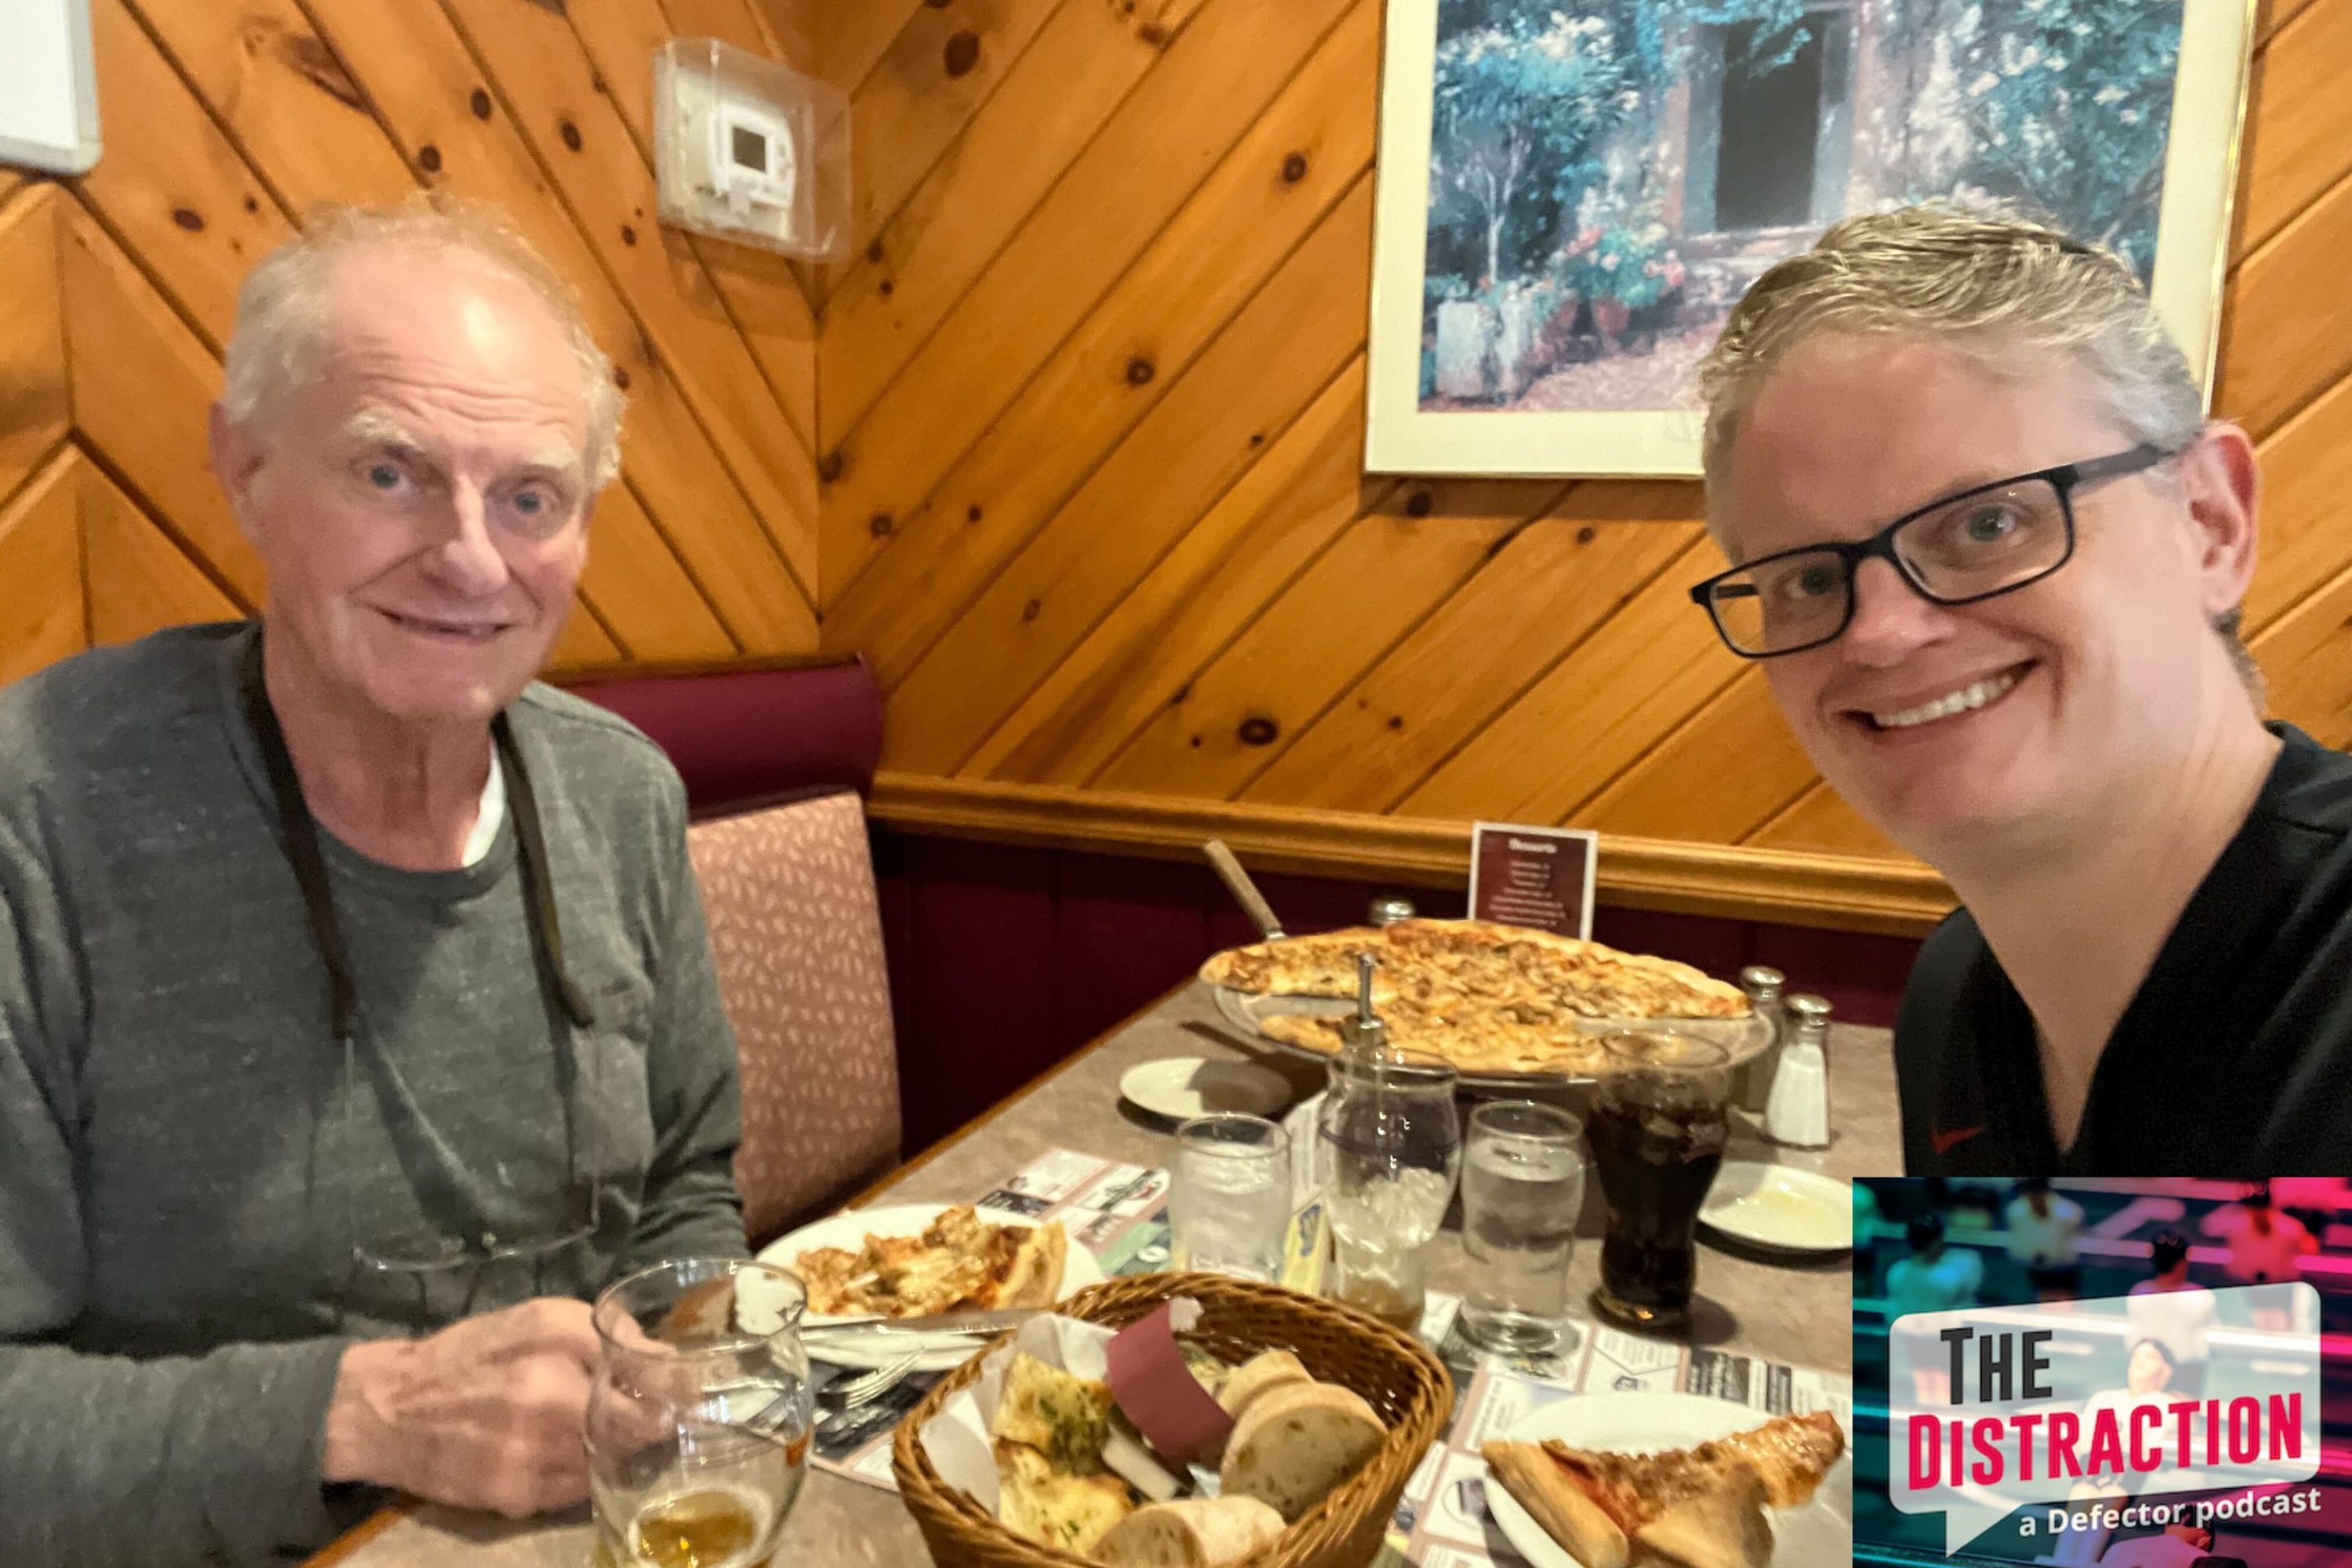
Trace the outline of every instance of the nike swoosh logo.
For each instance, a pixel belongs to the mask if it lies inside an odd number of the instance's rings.
[[[1985,1125],[1980,1125],[1951,1131],[1937,1131],[1931,1133],[1931,1142],[1936,1152],[1939,1155],[1948,1153],[1958,1145],[1984,1132],[1987,1129]]]

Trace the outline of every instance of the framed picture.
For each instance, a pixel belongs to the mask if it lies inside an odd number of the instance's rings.
[[[1370,331],[1367,468],[1376,472],[1510,475],[1696,475],[1700,469],[1695,368],[1742,291],[1774,261],[1805,248],[1837,217],[1930,197],[2021,199],[2128,258],[2147,279],[2160,313],[2210,387],[2252,26],[2253,0],[1388,0]]]

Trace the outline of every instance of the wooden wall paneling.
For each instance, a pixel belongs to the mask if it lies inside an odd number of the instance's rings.
[[[2268,679],[2272,712],[2287,717],[2326,744],[2341,749],[2352,746],[2352,659],[2347,657],[2347,641],[2352,641],[2352,568],[2346,569],[2249,641]]]
[[[2352,369],[2352,291],[2341,287],[2343,256],[2352,252],[2352,181],[2339,183],[2281,229],[2269,245],[2249,256],[2237,273],[2222,342],[2215,405],[2217,411],[2240,420],[2258,437],[2267,435],[2292,413]]]
[[[721,660],[740,650],[667,546],[625,477],[602,492],[592,521],[590,552],[581,584],[613,633],[625,641],[631,657],[651,660]]]
[[[1013,247],[920,359],[923,396],[936,399],[928,420],[884,426],[888,402],[867,422],[874,477],[853,488],[877,508],[865,531],[870,544],[888,547],[827,605],[828,646],[866,651],[889,680],[933,640],[1007,556],[1024,545],[1100,457],[1167,395],[1220,330],[1370,168],[1370,121],[1351,104],[1376,59],[1374,34],[1364,26],[1357,50],[1327,48],[1251,131],[1024,385],[1017,379],[1035,361],[1006,353],[1004,342],[1057,339],[1095,283]],[[1107,275],[1126,255],[1121,233],[1082,260],[1088,272]],[[935,486],[941,454],[967,453]],[[968,328],[985,325],[1004,335],[984,337]]]
[[[74,476],[82,533],[89,642],[94,646],[124,642],[177,624],[239,618],[244,611],[103,472],[77,455]]]
[[[893,767],[954,772],[1045,674],[1145,575],[1184,528],[1196,521],[1356,355],[1350,321],[1360,322],[1365,306],[1363,257],[1370,216],[1370,181],[1360,181],[1136,428],[1108,455],[1076,493],[894,689],[897,708],[885,751]]]
[[[1250,867],[1321,876],[1374,875],[1385,883],[1461,889],[1466,878],[1470,821],[1326,812],[1170,796],[886,773],[878,773],[868,811],[876,820],[910,832],[1111,852],[1127,851],[1192,859],[1207,837],[1222,837]],[[1931,870],[1913,863],[1813,853],[1615,837],[1603,839],[1598,880],[1604,901],[1627,907],[1750,918],[1768,910],[1776,920],[1917,935],[1952,908],[1951,892]]]
[[[442,0],[443,8],[458,25],[590,243],[676,377],[804,597],[813,602],[816,579],[814,480],[796,441],[778,439],[790,422],[690,246],[658,224],[658,201],[650,167],[638,154],[609,93],[597,91],[594,73],[562,13],[515,0]]]
[[[0,510],[0,581],[8,586],[0,595],[0,682],[10,681],[88,647],[81,575],[77,470],[81,459],[70,446],[62,448]]]
[[[755,0],[776,28],[790,23],[796,9],[812,5],[824,13],[815,25],[816,44],[824,78],[845,92],[853,92],[886,53],[904,26],[930,0],[859,0],[855,4],[839,4],[837,0]]]
[[[2267,0],[2257,15],[2257,40],[2264,45],[2290,23],[2314,5],[2315,0]]]
[[[2257,571],[2244,604],[2248,632],[2260,631],[2303,595],[2352,563],[2352,531],[2345,528],[2344,498],[2352,491],[2352,378],[2341,380],[2265,438],[2257,449],[2261,485],[2257,505]]]
[[[1381,505],[1360,518],[1267,606],[1263,614],[1091,781],[1108,788],[1228,798],[1240,795],[1282,752],[1511,537],[1556,503],[1567,489],[1559,481],[1429,480],[1391,492]]]
[[[228,336],[236,292],[250,267],[291,234],[289,223],[122,0],[96,0],[91,6],[92,37],[101,101],[137,106],[137,111],[108,117],[106,154],[79,184],[87,199],[217,353]]]
[[[1908,860],[1910,857],[1846,804],[1826,783],[1819,783],[1745,839],[1747,843],[1775,848],[1818,850],[1842,854]]]
[[[961,771],[1009,780],[1077,784],[1093,775],[1243,630],[1272,598],[1365,510],[1395,489],[1393,480],[1365,480],[1360,472],[1365,361],[1359,355],[1246,472],[991,735]]]
[[[143,510],[173,534],[239,605],[250,609],[261,602],[265,579],[260,559],[244,537],[210,472],[206,415],[221,382],[218,363],[193,330],[79,203],[60,202],[59,283],[71,368],[74,424],[94,458],[137,497]]]
[[[625,465],[645,503],[705,597],[748,653],[806,652],[815,646],[814,616],[665,364],[572,222],[448,18],[434,5],[383,6],[372,0],[305,0],[306,10],[357,79],[412,165],[425,170],[434,186],[500,207],[530,242],[573,284],[599,342],[614,358],[632,399],[623,441]]]
[[[1704,708],[1646,749],[1640,760],[1598,795],[1562,813],[1559,820],[1602,832],[1677,841],[1737,845],[1790,805],[1818,782],[1818,775],[1779,712],[1761,668],[1750,666]]]
[[[2346,61],[2352,61],[2352,0],[2316,0],[2299,16],[2291,37],[2276,48],[2265,48],[2259,65],[2260,86],[2248,115],[2248,168],[2238,232],[2242,250],[2254,250],[2352,169],[2352,95],[2341,90]]]
[[[843,442],[931,333],[959,310],[968,288],[1018,231],[1068,244],[1087,219],[1072,197],[1041,207],[1089,144],[1125,146],[1116,110],[1139,81],[1171,60],[1197,91],[1210,89],[1182,68],[1198,55],[1179,55],[1168,24],[1121,16],[1113,6],[1079,0],[1058,8],[944,156],[896,215],[843,269],[824,301],[825,325],[819,345],[820,446],[828,468],[825,535],[829,569],[851,574],[864,558],[855,550],[854,527],[875,510],[860,489],[841,488],[865,466],[856,445]],[[1131,154],[1121,159],[1117,184],[1087,185],[1096,194],[1146,176],[1147,163]],[[1150,145],[1164,142],[1167,128],[1156,115],[1135,122]],[[1206,0],[1181,0],[1180,23]],[[1227,70],[1236,64],[1227,54],[1208,62]],[[1042,353],[1051,344],[1003,344]],[[1213,96],[1194,110],[1215,116]]]
[[[0,501],[5,501],[45,462],[65,438],[70,424],[69,384],[58,279],[58,190],[44,184],[0,207]]]
[[[588,608],[583,598],[569,616],[550,658],[551,670],[558,673],[583,668],[607,668],[625,662],[630,656]]]
[[[298,216],[314,205],[335,202],[397,200],[415,188],[407,168],[374,119],[358,85],[294,0],[131,0],[131,6],[244,154],[247,171]],[[109,161],[123,154],[110,145]]]
[[[857,88],[852,101],[851,123],[853,248],[864,248],[953,144],[973,111],[992,93],[1062,0],[948,0],[918,7]]]
[[[1443,759],[1462,746],[1652,579],[1683,555],[1700,531],[1689,519],[1701,508],[1696,486],[1685,482],[1588,483],[1579,486],[1554,512],[1511,537],[1433,615],[1297,740],[1244,793],[1242,799],[1368,811],[1389,811]]]
[[[1556,820],[1629,767],[1662,735],[1727,685],[1740,668],[1687,598],[1686,586],[1717,559],[1712,542],[1695,537],[1688,548],[1596,631],[1422,783],[1395,808],[1400,815],[1537,821]]]
[[[790,429],[788,487],[803,530],[813,534],[817,506],[813,451],[815,425],[815,326],[806,298],[787,258],[760,248],[670,228],[650,221],[627,226],[642,243],[659,238],[678,289],[691,298],[708,290],[753,357]],[[669,0],[670,19],[665,20],[661,0],[604,0],[599,5],[569,7],[566,14],[604,92],[621,116],[640,159],[650,173],[656,164],[651,118],[653,54],[672,36],[715,37],[761,56],[773,53],[743,0]]]

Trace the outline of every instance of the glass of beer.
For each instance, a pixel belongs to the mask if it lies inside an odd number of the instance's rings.
[[[1603,1041],[1606,1062],[1591,1093],[1585,1131],[1606,1208],[1600,1284],[1591,1297],[1596,1312],[1622,1327],[1669,1331],[1686,1322],[1696,1279],[1695,1231],[1698,1212],[1723,1161],[1727,1138],[1731,1056],[1723,1047],[1669,1031],[1616,1034]]]
[[[766,1568],[777,1556],[782,1531],[803,1480],[814,1415],[808,1363],[799,1331],[807,1299],[800,1280],[778,1268],[737,1258],[676,1259],[630,1274],[604,1291],[592,1312],[602,1352],[585,1418],[597,1568]]]

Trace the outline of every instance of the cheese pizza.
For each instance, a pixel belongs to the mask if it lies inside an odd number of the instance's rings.
[[[997,1225],[982,1220],[971,1204],[947,1209],[919,1236],[867,1236],[860,1248],[818,1247],[801,1253],[791,1267],[807,1286],[811,1313],[826,1316],[880,1316],[892,1319],[1051,1305],[1058,1291],[1066,1255],[1066,1237],[1058,1221],[1036,1226]]]
[[[1599,1044],[1580,1019],[1738,1019],[1750,1012],[1745,994],[1686,964],[1529,929],[1476,921],[1406,920],[1388,925],[1266,942],[1214,954],[1200,970],[1202,979],[1236,992],[1266,996],[1349,998],[1358,993],[1357,957],[1367,952],[1376,959],[1372,999],[1394,1046],[1439,1055],[1467,1072],[1591,1072],[1599,1067]],[[1303,1015],[1262,1015],[1258,1026],[1269,1037],[1311,1050],[1334,1052],[1342,1041],[1338,1018]]]
[[[1779,1417],[1760,1426],[1686,1448],[1641,1455],[1578,1448],[1560,1442],[1488,1442],[1482,1449],[1492,1475],[1545,1531],[1590,1568],[1654,1564],[1661,1568],[1762,1568],[1772,1559],[1773,1539],[1763,1508],[1791,1509],[1807,1504],[1845,1447],[1843,1431],[1829,1413]]]

